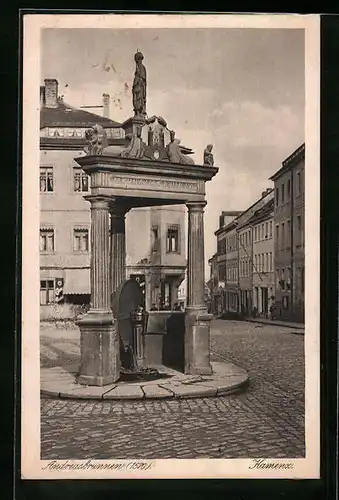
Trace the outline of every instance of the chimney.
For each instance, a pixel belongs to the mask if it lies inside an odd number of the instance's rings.
[[[266,190],[262,192],[262,197],[266,196],[268,194],[272,191],[272,188],[267,188]]]
[[[42,108],[45,104],[45,88],[44,86],[40,86],[40,105]]]
[[[110,117],[110,95],[105,93],[102,95],[103,101],[103,117],[108,118]]]
[[[58,106],[58,81],[55,79],[46,79],[44,80],[45,84],[45,106],[49,108],[54,108]]]

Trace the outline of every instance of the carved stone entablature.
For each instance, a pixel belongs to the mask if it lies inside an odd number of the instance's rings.
[[[153,116],[145,120],[143,124],[137,124],[129,145],[121,154],[121,157],[130,158],[142,158],[152,160],[183,164],[194,164],[194,160],[187,155],[193,154],[192,149],[184,147],[180,144],[180,140],[175,137],[175,132],[168,129],[166,120],[161,117]]]
[[[132,191],[138,189],[144,189],[152,191],[159,191],[159,190],[171,192],[186,192],[199,193],[200,186],[197,181],[191,181],[175,179],[165,179],[159,176],[155,177],[148,176],[143,178],[135,176],[127,175],[123,176],[121,175],[106,173],[107,176],[104,183],[105,183],[106,187],[113,188],[120,188],[127,189]]]

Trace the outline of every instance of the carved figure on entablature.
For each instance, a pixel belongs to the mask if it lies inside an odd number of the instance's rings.
[[[212,152],[213,146],[214,145],[211,144],[207,145],[204,151],[204,165],[213,166],[214,164],[214,158]]]
[[[97,124],[90,128],[85,131],[85,135],[87,143],[87,146],[84,151],[88,155],[102,155],[104,149],[108,146],[107,135],[105,129],[100,125]]]
[[[184,147],[180,145],[180,139],[175,139],[175,132],[171,130],[171,141],[167,147],[167,151],[169,158],[170,162],[174,163],[185,164],[194,164],[194,160],[187,155],[192,154],[192,150]]]
[[[144,149],[144,158],[146,159],[162,161],[169,161],[167,151],[165,145],[165,135],[168,136],[167,125],[166,121],[162,117],[152,116],[151,118],[147,119],[145,123],[145,127],[147,127],[147,144]]]
[[[144,150],[145,146],[141,138],[142,128],[141,126],[137,126],[136,132],[137,133],[132,136],[129,146],[121,152],[121,157],[130,158],[142,158],[144,154]]]

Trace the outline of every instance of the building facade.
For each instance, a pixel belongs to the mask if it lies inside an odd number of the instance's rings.
[[[275,196],[274,220],[275,232],[275,252],[276,314],[281,319],[293,321],[304,321],[304,257],[305,253],[304,244],[304,207],[305,185],[304,181],[305,159],[305,143],[283,161],[282,166],[271,178],[274,182]]]
[[[234,220],[242,213],[238,211],[223,211],[219,218],[219,228],[215,233],[217,240],[217,250],[216,259],[217,275],[218,279],[217,284],[214,288],[214,313],[219,315],[228,311],[228,307],[232,307],[232,310],[237,307],[237,302],[235,299],[238,287],[237,260],[235,255],[237,251],[236,233],[234,229]]]
[[[275,285],[274,262],[274,235],[273,231],[274,209],[274,199],[271,198],[260,210],[256,211],[251,220],[253,244],[253,262],[252,281],[253,291],[252,296],[254,313],[256,316],[269,317],[271,307],[275,299]]]
[[[238,248],[238,264],[239,286],[239,297],[240,311],[243,316],[250,316],[252,309],[252,229],[250,221],[245,219],[237,228]]]
[[[110,146],[127,146],[129,139],[129,120],[122,124],[109,119],[109,94],[103,94],[103,116],[75,108],[65,103],[58,93],[58,83],[56,79],[46,79],[40,91],[40,299],[42,319],[53,317],[67,317],[78,307],[89,306],[90,297],[90,203],[83,198],[90,193],[89,178],[73,159],[82,155],[86,145],[85,130],[99,123],[104,128]],[[186,264],[185,249],[185,207],[172,206],[159,209],[132,209],[126,216],[126,233],[127,276],[135,277],[145,288],[146,307],[150,308],[154,304],[160,308],[171,308],[176,300],[178,287],[185,275]]]
[[[172,309],[175,303],[179,301],[179,288],[184,280],[186,264],[185,233],[185,207],[180,205],[133,209],[126,217],[126,238],[127,258],[126,266],[127,276],[142,276],[145,280],[146,302],[146,308],[167,309]],[[181,292],[180,301],[184,302]]]
[[[238,314],[240,309],[239,296],[239,276],[238,253],[237,219],[235,219],[227,225],[225,229],[226,235],[226,284],[225,289],[226,295],[225,312]]]
[[[253,236],[253,225],[255,222],[254,216],[268,203],[272,200],[274,196],[273,189],[269,188],[262,192],[261,198],[249,207],[242,215],[238,217],[238,223],[237,228],[238,240],[239,294],[240,313],[244,316],[253,316],[253,271],[254,267]]]
[[[212,270],[210,283],[213,297],[213,312],[217,314],[228,313],[236,313],[245,316],[259,315],[265,318],[272,314],[276,319],[299,322],[304,322],[304,296],[305,280],[304,273],[305,251],[304,243],[305,191],[304,173],[305,169],[305,143],[282,162],[282,167],[270,178],[274,183],[274,189],[268,188],[262,192],[261,198],[243,212],[222,212],[219,219],[219,228],[215,233],[217,240],[217,253],[210,261]]]
[[[209,287],[209,292],[210,300],[209,309],[213,314],[217,314],[221,310],[220,299],[220,294],[218,285],[219,281],[218,265],[217,260],[217,252],[208,260],[208,262],[210,269],[210,277],[206,285]]]

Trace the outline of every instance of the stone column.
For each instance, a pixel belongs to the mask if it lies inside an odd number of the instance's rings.
[[[110,292],[109,237],[109,198],[102,196],[90,196],[85,197],[91,204],[91,306],[88,314],[81,318],[78,322],[81,334],[81,364],[78,382],[85,385],[103,386],[115,382],[119,377],[120,365],[116,330],[110,303]]]
[[[208,314],[205,299],[204,247],[204,220],[203,215],[206,202],[203,201],[185,203],[188,209],[188,257],[187,280],[187,304],[185,318],[185,372],[192,374],[211,374],[212,371],[210,363],[210,322],[213,316]]]
[[[91,311],[110,313],[110,285],[109,262],[109,201],[104,197],[89,197],[87,198],[91,203]]]
[[[110,263],[111,271],[110,269],[111,283],[111,293],[114,294],[122,283],[126,278],[126,251],[125,228],[125,216],[129,209],[126,205],[116,202],[112,202],[110,206],[111,224],[111,254]]]

